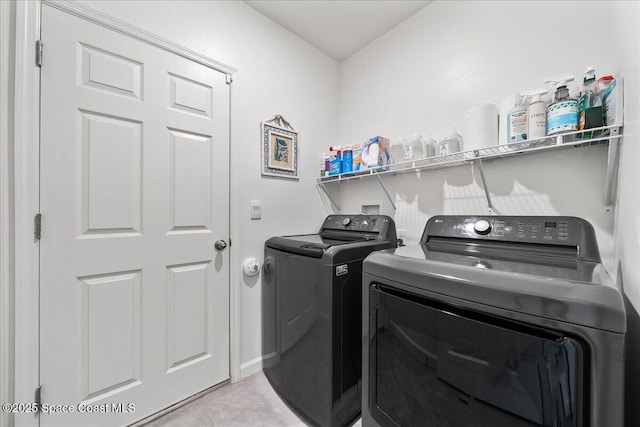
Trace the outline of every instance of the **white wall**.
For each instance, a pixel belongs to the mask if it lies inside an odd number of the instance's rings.
[[[314,184],[319,167],[319,155],[331,141],[337,141],[338,63],[251,8],[242,1],[164,1],[146,2],[86,1],[86,5],[239,69],[232,87],[231,171],[231,286],[240,289],[240,306],[241,318],[239,331],[241,358],[245,375],[262,367],[257,359],[261,354],[261,289],[259,277],[245,280],[241,272],[241,262],[250,256],[262,259],[264,240],[275,235],[315,232],[327,212]],[[300,132],[299,149],[299,182],[277,179],[263,179],[260,174],[260,122],[271,118],[276,114],[282,114]],[[262,200],[263,220],[251,221],[249,215],[249,200]]]
[[[626,358],[627,362],[626,391],[626,421],[630,425],[631,421],[640,419],[640,407],[636,399],[640,394],[640,225],[640,169],[637,164],[640,157],[640,55],[640,2],[621,2],[614,5],[612,20],[614,30],[616,51],[620,66],[620,72],[627,77],[625,91],[625,118],[624,141],[621,154],[619,181],[619,199],[616,211],[615,235],[616,247],[616,264],[619,268],[617,275],[618,280],[622,282],[627,299],[627,310],[628,322]]]
[[[383,131],[390,139],[417,129],[433,132],[436,138],[458,123],[464,111],[477,104],[488,102],[498,103],[503,96],[516,92],[545,86],[543,78],[562,73],[571,73],[580,81],[586,65],[593,65],[599,73],[606,73],[616,61],[616,51],[610,47],[614,32],[608,29],[611,13],[611,2],[465,1],[435,1],[343,62],[340,71],[340,138],[342,142],[354,142]],[[586,22],[588,29],[583,36],[573,22]]]
[[[508,94],[545,86],[543,78],[569,72],[580,79],[587,65],[593,65],[600,74],[617,73],[618,67],[610,24],[611,2],[484,2],[438,1],[429,5],[342,63],[340,71],[340,142],[350,144],[378,134],[394,139],[413,131],[432,132],[436,140],[455,125],[459,128],[463,112],[475,105],[487,102],[499,105],[502,98]],[[601,147],[565,150],[556,155],[547,154],[493,161],[486,164],[486,175],[496,209],[500,214],[573,215],[584,217],[593,223],[598,233],[601,252],[609,267],[614,266],[613,233],[614,215],[603,213],[605,149]],[[394,215],[400,229],[404,229],[408,242],[418,241],[427,218],[436,214],[466,214],[487,212],[477,170],[472,175],[470,167],[458,167],[435,172],[423,172],[420,177],[399,176],[385,179],[397,198],[397,212],[393,212],[388,202],[385,207],[386,212]],[[363,185],[355,183],[342,184],[341,196],[345,211],[358,211],[360,198],[381,199],[384,193],[376,186],[362,192]],[[589,30],[581,33],[573,23],[585,23]]]
[[[499,105],[501,98],[512,93],[544,86],[543,78],[562,73],[570,73],[580,80],[587,65],[594,65],[598,75],[611,74],[625,77],[625,129],[621,155],[618,200],[614,214],[603,214],[604,180],[607,147],[596,146],[492,161],[485,168],[494,204],[501,215],[573,215],[583,217],[595,225],[602,257],[612,276],[623,282],[629,316],[627,360],[627,421],[640,419],[640,409],[635,401],[640,391],[640,199],[638,192],[640,173],[636,160],[640,158],[640,66],[640,2],[488,2],[436,1],[341,63],[340,72],[340,144],[351,144],[374,135],[383,135],[393,139],[416,130],[433,132],[436,139],[454,125],[459,126],[463,112],[474,105],[489,102]],[[384,178],[398,206],[394,213],[376,181],[351,181],[340,184],[339,189],[343,211],[359,211],[362,201],[385,200],[385,212],[392,215],[410,242],[418,241],[427,218],[436,214],[470,214],[487,212],[478,172],[467,166]]]
[[[612,12],[611,2],[485,2],[439,1],[431,4],[342,63],[340,71],[340,140],[342,144],[354,143],[379,134],[394,139],[415,130],[431,132],[437,140],[454,125],[459,128],[463,112],[475,105],[487,102],[499,105],[502,98],[509,94],[544,86],[543,78],[569,72],[580,80],[587,65],[593,65],[600,74],[618,74],[617,51],[613,49],[614,33],[610,27]],[[497,212],[507,215],[574,215],[584,217],[593,223],[598,233],[601,253],[610,269],[614,264],[613,233],[614,215],[603,214],[605,150],[601,147],[564,150],[557,155],[532,155],[516,159],[497,160],[486,165],[486,175]],[[410,242],[417,241],[427,218],[435,214],[487,213],[477,171],[472,174],[469,167],[458,167],[442,171],[422,173],[417,186],[411,184],[415,177],[387,178],[387,183],[397,194],[396,220]],[[381,190],[374,186],[368,194],[358,182],[340,188],[344,210],[358,210],[360,198],[380,199]],[[588,23],[584,37],[578,38],[577,26],[571,23]],[[387,202],[386,211],[394,215]]]
[[[617,3],[614,10],[613,21],[616,26],[616,50],[620,63],[620,71],[627,76],[625,90],[625,117],[624,140],[620,162],[619,187],[619,200],[616,212],[616,259],[621,261],[626,293],[634,304],[636,310],[640,311],[640,243],[640,169],[637,164],[640,157],[640,147],[638,143],[640,136],[640,29],[640,3],[636,2]]]

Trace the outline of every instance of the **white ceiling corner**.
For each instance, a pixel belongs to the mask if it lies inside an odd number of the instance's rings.
[[[345,59],[397,25],[430,3],[432,1],[404,0],[245,0],[248,5],[327,54],[339,62]]]

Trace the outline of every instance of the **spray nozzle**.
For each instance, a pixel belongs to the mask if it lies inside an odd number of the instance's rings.
[[[523,93],[523,96],[524,95],[530,98],[532,102],[536,102],[541,100],[543,95],[547,94],[550,90],[543,88],[537,88],[539,89],[534,89]]]
[[[556,83],[558,87],[566,86],[568,82],[570,82],[574,80],[574,76],[567,74],[563,74],[556,76],[547,78],[543,81],[546,83],[549,83],[551,89]]]
[[[521,93],[518,96],[520,100],[521,101],[517,104],[519,105],[525,105],[529,97],[527,93],[525,92]]]
[[[574,76],[567,74],[563,74],[545,79],[545,83],[550,83],[550,90],[554,89],[554,85],[556,85],[555,96],[555,100],[558,101],[563,99],[567,99],[570,95],[569,90],[567,86],[568,83],[574,80]]]
[[[588,66],[585,72],[583,79],[583,83],[585,83],[592,80],[595,80],[596,78],[595,68],[592,66]]]

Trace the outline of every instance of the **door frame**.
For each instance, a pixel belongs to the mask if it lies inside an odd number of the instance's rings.
[[[0,402],[14,402],[12,384],[9,380],[13,374],[13,356],[12,351],[13,329],[12,317],[13,307],[13,275],[12,260],[13,234],[12,211],[13,207],[11,186],[12,178],[12,158],[13,115],[10,111],[14,105],[13,103],[11,86],[13,79],[13,71],[9,65],[14,62],[13,48],[15,40],[14,33],[15,3],[0,1],[0,65],[0,121],[0,314]],[[0,426],[8,425],[13,418],[10,414],[0,411]]]
[[[16,1],[15,96],[14,114],[15,214],[15,276],[14,337],[15,343],[14,402],[33,402],[35,389],[39,386],[40,373],[39,288],[40,262],[38,241],[34,239],[34,217],[40,210],[39,196],[40,180],[39,172],[40,118],[40,68],[35,65],[35,44],[40,39],[41,17],[41,6],[45,4],[140,41],[183,57],[225,74],[234,82],[236,77],[237,69],[221,62],[74,1],[40,0],[38,1]],[[239,291],[236,286],[231,286],[231,275],[229,281],[229,305],[230,374],[232,383],[240,379],[240,351],[239,329],[240,316]],[[38,426],[38,417],[31,414],[15,414],[15,425]],[[231,84],[230,89],[230,142],[234,138],[235,118],[234,109],[236,92]],[[1,322],[9,321],[11,313],[3,311]],[[231,270],[233,255],[229,250],[229,266]],[[43,62],[46,67],[46,44],[45,40]]]

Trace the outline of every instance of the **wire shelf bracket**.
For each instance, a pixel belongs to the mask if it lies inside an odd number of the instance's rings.
[[[395,212],[397,209],[395,202],[392,198],[389,192],[383,182],[380,176],[381,175],[376,175],[377,178],[379,183],[387,197]]]
[[[618,164],[620,137],[621,139],[621,127],[616,127],[611,130],[611,135],[612,137],[609,142],[607,164],[607,169],[605,185],[604,208],[605,213],[613,213],[613,201],[614,183]]]
[[[327,198],[336,208],[339,212],[340,212],[342,208],[341,207],[334,199],[329,193],[323,182],[317,181],[317,183],[319,187]]]
[[[488,209],[490,213],[496,213],[491,199],[490,193],[484,171],[483,162],[481,158],[479,158],[474,161],[477,165],[479,170],[481,181],[484,191]]]

